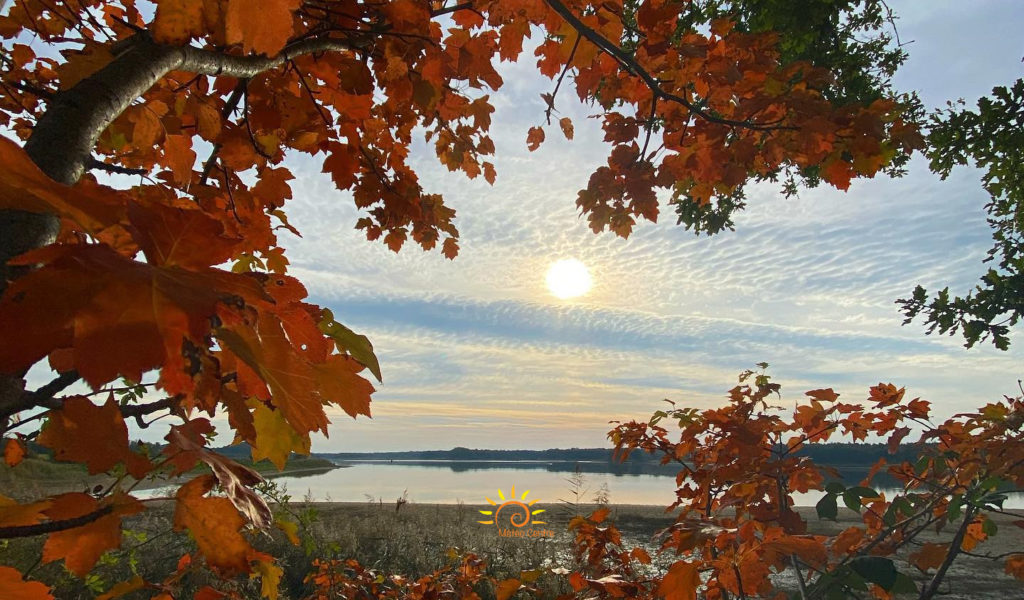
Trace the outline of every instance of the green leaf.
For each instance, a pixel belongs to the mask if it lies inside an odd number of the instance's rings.
[[[837,495],[844,492],[846,488],[844,484],[839,481],[830,481],[826,484],[825,488],[828,493]]]
[[[902,573],[897,573],[897,577],[891,590],[888,590],[895,594],[917,594],[919,591],[915,582],[910,576]]]
[[[997,534],[998,528],[995,522],[991,519],[985,519],[982,523],[982,530],[985,534],[989,536],[993,536]]]
[[[820,519],[837,520],[838,508],[836,496],[832,494],[826,494],[820,499],[816,505],[817,514]]]
[[[959,494],[955,494],[951,499],[947,509],[947,514],[949,519],[952,520],[958,519],[961,514],[961,510],[963,503],[963,496]]]
[[[372,345],[367,337],[356,333],[335,320],[332,312],[328,309],[323,309],[322,319],[318,326],[321,332],[331,337],[339,348],[347,352],[356,360],[370,370],[378,381],[382,381],[381,371],[378,360],[374,353]]]
[[[863,556],[851,561],[850,566],[853,570],[867,581],[878,585],[887,591],[891,591],[896,584],[899,574],[892,560],[880,557],[872,556]]]
[[[860,496],[852,489],[842,493],[843,500],[846,506],[852,510],[859,512],[861,508]]]

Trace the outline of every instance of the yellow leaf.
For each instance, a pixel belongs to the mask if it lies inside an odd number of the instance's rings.
[[[258,560],[255,564],[254,572],[250,576],[250,578],[256,578],[257,576],[261,578],[261,592],[262,596],[271,600],[277,600],[280,580],[283,573],[283,569],[277,566],[270,560]]]
[[[256,438],[252,445],[252,458],[254,462],[267,458],[280,470],[283,469],[291,452],[297,452],[301,454],[308,454],[310,450],[310,440],[308,434],[300,435],[285,419],[281,412],[267,407],[264,403],[254,400],[249,403],[255,409],[253,415]]]

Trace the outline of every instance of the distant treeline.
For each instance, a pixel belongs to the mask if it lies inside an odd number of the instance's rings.
[[[343,461],[380,460],[422,461],[527,461],[550,462],[615,462],[612,451],[607,448],[581,448],[534,450],[498,450],[457,447],[450,450],[355,453],[317,453],[321,457]],[[890,455],[885,444],[851,443],[810,444],[796,452],[801,456],[806,456],[821,464],[836,466],[857,466],[870,467],[880,458],[886,458],[891,464],[906,461],[916,461],[919,455],[919,448],[912,446],[901,447],[896,454]],[[660,457],[640,452],[633,452],[628,459],[628,463],[653,464],[660,462]]]

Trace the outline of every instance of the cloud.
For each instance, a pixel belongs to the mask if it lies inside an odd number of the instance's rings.
[[[576,139],[567,143],[555,127],[548,127],[548,141],[534,154],[525,149],[526,129],[543,123],[542,93],[554,87],[525,62],[502,67],[506,86],[495,95],[494,137],[499,178],[493,187],[440,168],[426,144],[417,145],[411,159],[426,190],[441,193],[458,212],[462,251],[456,262],[409,247],[398,254],[366,241],[352,227],[358,215],[349,197],[336,191],[312,159],[293,162],[295,199],[286,208],[304,238],[287,240],[292,272],[308,285],[313,300],[330,307],[341,320],[374,340],[387,378],[375,397],[373,422],[338,417],[330,441],[317,441],[316,449],[404,449],[455,446],[545,447],[601,444],[610,419],[644,418],[666,397],[707,407],[721,402],[738,372],[760,361],[770,362],[790,401],[808,389],[833,385],[854,401],[865,396],[869,385],[891,380],[932,401],[942,415],[969,409],[1014,390],[1023,356],[1019,346],[1004,354],[984,347],[966,352],[955,338],[925,337],[919,324],[903,327],[894,299],[907,296],[917,284],[963,292],[975,284],[991,239],[982,208],[986,200],[976,171],[964,168],[940,182],[917,157],[905,179],[857,182],[846,194],[822,187],[785,200],[774,185],[751,187],[749,209],[737,218],[737,231],[699,238],[674,225],[674,215],[665,208],[657,224],[643,223],[628,240],[593,234],[574,208],[576,193],[608,153],[591,107],[577,103],[570,87],[559,94],[556,106],[575,123]],[[910,67],[900,81],[934,105],[956,94],[979,95],[1017,66],[1010,42],[969,33],[1017,27],[994,7],[969,11],[958,44],[936,33],[945,28],[930,13],[909,6],[899,34],[913,40]],[[595,283],[591,293],[575,302],[557,301],[544,289],[544,271],[555,259],[575,257],[589,266]],[[955,90],[934,77],[951,53],[966,58],[949,66],[965,77]],[[515,430],[515,437],[494,436],[496,430]]]

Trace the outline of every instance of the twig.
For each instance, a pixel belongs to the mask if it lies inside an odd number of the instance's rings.
[[[136,175],[143,176],[148,175],[147,169],[125,167],[104,162],[94,157],[90,157],[87,161],[85,165],[87,169],[93,169],[105,171],[111,173],[127,175]]]
[[[34,536],[77,528],[95,521],[112,512],[113,507],[108,505],[86,514],[75,518],[21,526],[0,527],[0,539],[9,539]]]

